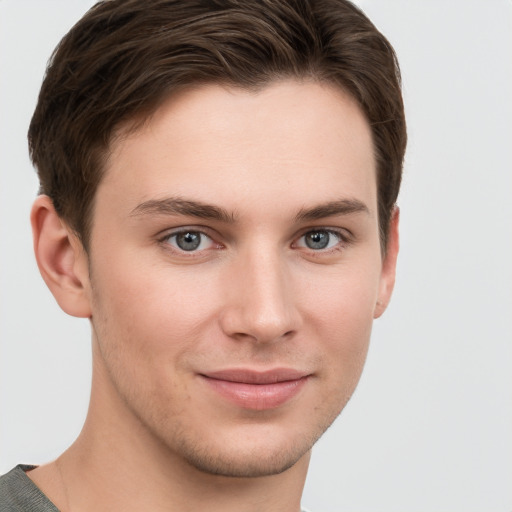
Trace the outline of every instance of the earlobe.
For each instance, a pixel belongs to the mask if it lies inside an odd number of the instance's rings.
[[[395,283],[396,267],[399,248],[399,209],[396,205],[393,210],[389,228],[389,232],[386,253],[383,259],[381,276],[379,286],[378,300],[377,300],[374,311],[374,318],[380,317],[384,312],[390,300]]]
[[[37,263],[42,277],[63,311],[73,316],[87,318],[91,316],[91,312],[89,300],[89,281],[87,256],[80,242],[75,235],[60,218],[56,212],[51,199],[47,196],[41,194],[34,202],[31,213],[31,219],[34,249]]]

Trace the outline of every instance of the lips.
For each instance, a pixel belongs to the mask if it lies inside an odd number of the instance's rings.
[[[225,399],[237,406],[247,409],[259,410],[274,409],[283,405],[299,393],[308,380],[309,374],[292,369],[280,368],[262,372],[243,369],[230,369],[200,374],[200,376],[209,388]]]

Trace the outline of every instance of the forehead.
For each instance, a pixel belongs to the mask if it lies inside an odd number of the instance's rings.
[[[339,199],[340,195],[348,197],[355,196],[369,204],[370,209],[376,207],[376,175],[370,127],[355,101],[339,88],[315,82],[284,81],[272,84],[256,92],[214,85],[207,85],[181,92],[165,101],[142,127],[113,141],[105,176],[98,190],[98,195],[122,195],[127,203],[135,203],[168,195],[190,197],[208,202],[222,202],[237,209],[260,199],[276,208],[283,200],[301,202]]]

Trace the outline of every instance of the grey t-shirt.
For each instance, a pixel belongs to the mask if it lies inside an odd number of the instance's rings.
[[[0,512],[59,512],[57,508],[42,492],[25,473],[36,466],[18,465],[8,473],[0,477]]]

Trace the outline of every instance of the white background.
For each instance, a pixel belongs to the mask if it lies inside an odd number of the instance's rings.
[[[395,46],[401,63],[410,139],[400,202],[402,217],[402,245],[396,291],[388,313],[376,323],[369,358],[358,390],[342,415],[315,448],[303,504],[317,512],[512,512],[512,2],[508,0],[361,0],[360,5]],[[90,378],[89,328],[86,321],[70,318],[60,311],[39,276],[32,255],[28,215],[38,184],[27,155],[26,133],[48,56],[61,37],[91,4],[92,0],[0,0],[0,474],[20,462],[40,463],[54,458],[76,438],[85,416]]]

